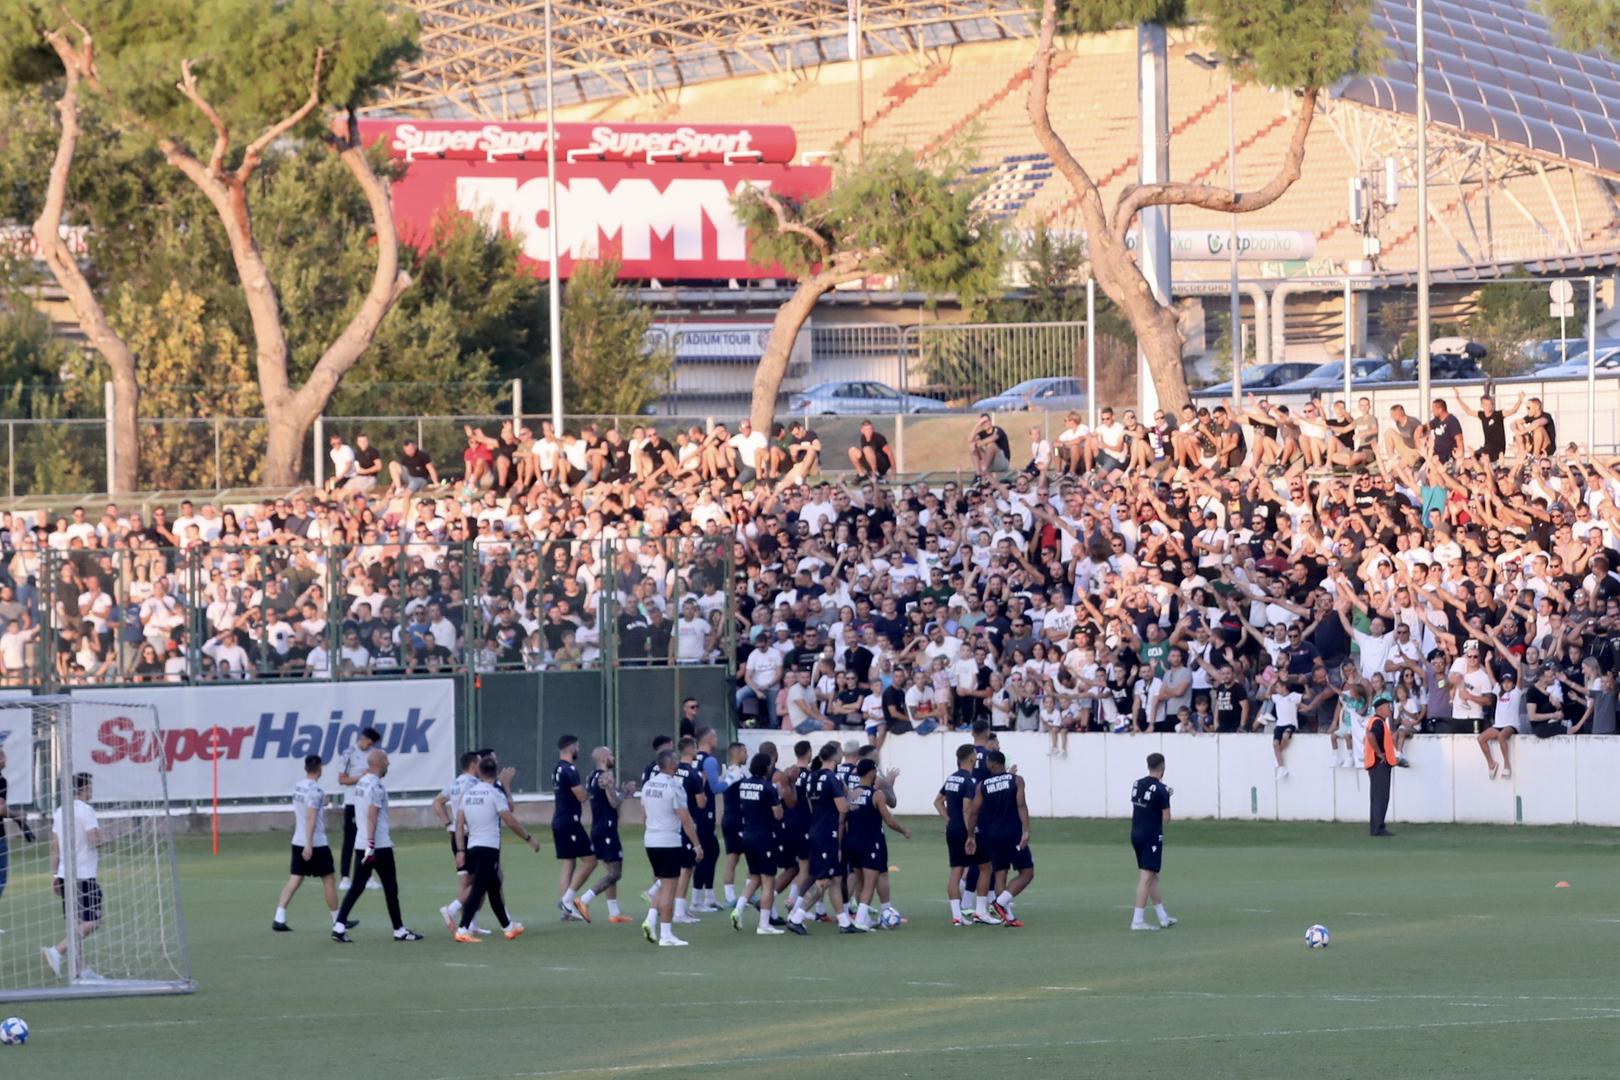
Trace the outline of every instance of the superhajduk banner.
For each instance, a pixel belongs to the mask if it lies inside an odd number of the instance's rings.
[[[73,714],[75,770],[93,773],[97,800],[147,800],[158,796],[158,777],[165,776],[171,801],[207,800],[213,795],[216,759],[220,799],[282,798],[302,775],[303,757],[317,753],[328,765],[368,727],[377,729],[391,761],[386,783],[391,791],[437,790],[454,771],[455,737],[454,680],[429,680],[150,687],[101,692],[77,691]],[[336,792],[336,771],[328,769],[322,785]],[[148,709],[128,706],[153,706],[157,712],[157,730]]]

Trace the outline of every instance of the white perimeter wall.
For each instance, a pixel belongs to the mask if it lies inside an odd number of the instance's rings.
[[[1001,748],[1026,781],[1026,797],[1033,817],[1122,818],[1130,815],[1129,795],[1134,781],[1146,773],[1145,757],[1156,750],[1167,757],[1165,782],[1174,790],[1172,809],[1175,817],[1241,820],[1367,821],[1368,783],[1364,769],[1332,769],[1327,735],[1297,736],[1286,755],[1290,776],[1276,780],[1270,735],[1070,735],[1067,759],[1048,756],[1049,739],[1034,733],[1000,733]],[[1418,736],[1406,744],[1410,768],[1394,772],[1390,822],[1439,822],[1620,825],[1620,736],[1584,736],[1513,740],[1514,777],[1492,781],[1472,736]],[[954,769],[954,748],[970,740],[966,735],[892,736],[883,747],[882,766],[902,770],[896,785],[899,813],[927,815],[944,777]],[[738,738],[753,750],[766,739],[774,740],[786,760],[799,736],[783,731],[742,731]],[[818,746],[832,734],[810,736]]]

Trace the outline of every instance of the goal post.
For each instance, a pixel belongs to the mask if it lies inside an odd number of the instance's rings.
[[[189,971],[165,764],[165,743],[156,707],[74,695],[0,699],[0,751],[5,758],[6,816],[0,823],[0,1001],[191,992],[195,987]],[[116,739],[121,753],[107,752],[108,738]]]

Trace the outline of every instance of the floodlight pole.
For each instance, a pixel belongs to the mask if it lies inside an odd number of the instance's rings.
[[[550,397],[551,419],[555,435],[560,439],[563,428],[563,399],[559,246],[558,235],[559,228],[556,142],[557,138],[554,103],[553,26],[553,1],[546,0],[544,11],[545,31],[546,126],[547,196],[548,319],[551,393]]]
[[[857,80],[857,163],[864,162],[864,142],[866,122],[864,103],[864,50],[862,28],[864,13],[863,0],[849,0],[849,53],[855,63]]]
[[[1430,397],[1430,367],[1431,327],[1428,222],[1427,132],[1428,114],[1426,94],[1425,0],[1416,0],[1417,193],[1418,235],[1417,303],[1418,307],[1418,354],[1416,358],[1420,417],[1427,414]]]
[[[1167,29],[1162,23],[1138,23],[1137,60],[1139,127],[1139,183],[1146,184],[1169,182],[1170,167],[1168,107],[1168,54]],[[1171,303],[1172,278],[1169,207],[1157,206],[1142,209],[1138,217],[1138,265],[1157,302],[1168,307]],[[1145,350],[1138,346],[1138,396],[1139,416],[1151,416],[1160,404]],[[1172,402],[1169,406],[1177,408],[1185,402]]]
[[[1238,254],[1238,216],[1234,205],[1229,224],[1230,315],[1229,324],[1229,353],[1231,360],[1232,405],[1235,417],[1241,407],[1242,383],[1242,369],[1244,358],[1243,331],[1240,306]],[[1235,200],[1238,190],[1238,183],[1235,141],[1235,88],[1230,65],[1228,63],[1227,110],[1229,181]]]

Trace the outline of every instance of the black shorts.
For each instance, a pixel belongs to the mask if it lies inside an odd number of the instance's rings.
[[[778,872],[779,866],[777,857],[778,849],[774,838],[761,839],[751,843],[747,837],[740,837],[742,853],[746,860],[747,871],[750,876],[773,877]]]
[[[811,835],[807,840],[811,880],[819,880],[838,878],[842,877],[842,860],[836,830],[819,836]]]
[[[1018,846],[1018,838],[1014,836],[1002,838],[990,838],[984,841],[987,845],[989,858],[993,871],[999,872],[1008,870],[1019,871],[1033,869],[1034,865],[1032,856],[1028,845]]]
[[[335,868],[333,856],[329,846],[324,845],[313,847],[311,858],[306,861],[302,855],[302,847],[294,844],[291,848],[291,863],[290,872],[293,876],[306,877],[324,877],[334,874]]]
[[[617,829],[604,826],[600,829],[593,827],[591,834],[591,846],[593,855],[601,862],[623,862],[622,844]]]
[[[884,872],[888,869],[887,859],[882,838],[864,838],[846,839],[846,854],[848,865],[855,870],[869,870]]]
[[[725,849],[728,854],[744,854],[746,847],[743,836],[741,820],[736,817],[724,817],[721,822],[721,829],[725,843]]]
[[[1274,742],[1280,742],[1284,737],[1295,733],[1297,729],[1295,725],[1288,725],[1274,727],[1272,735]]]
[[[1163,845],[1162,836],[1146,836],[1142,837],[1132,836],[1132,845],[1136,854],[1138,869],[1158,873],[1162,866]]]
[[[452,862],[456,862],[456,856],[460,854],[460,850],[458,847],[455,833],[453,831],[448,835],[449,843],[452,855]],[[466,876],[469,872],[468,868],[464,866],[456,867],[456,872],[457,876]]]
[[[970,855],[966,850],[967,833],[963,832],[947,831],[948,865],[954,868],[976,866],[982,862],[982,852]]]
[[[569,819],[560,823],[555,821],[551,825],[556,856],[560,860],[585,858],[593,855],[591,839],[578,819]]]
[[[103,893],[96,879],[82,879],[77,882],[78,903],[77,908],[78,919],[81,924],[99,922],[103,919]],[[66,915],[66,891],[64,888],[61,901],[62,911]]]
[[[683,830],[680,846],[678,850],[679,868],[688,870],[694,869],[697,863],[696,854],[691,842],[685,835]]]
[[[683,867],[682,849],[678,847],[653,847],[645,849],[655,878],[662,880],[678,878]]]
[[[799,828],[790,826],[783,834],[781,849],[783,867],[787,866],[808,858],[808,843],[806,834]]]

